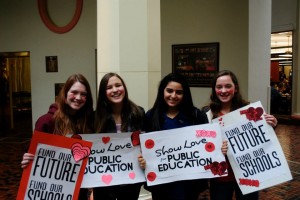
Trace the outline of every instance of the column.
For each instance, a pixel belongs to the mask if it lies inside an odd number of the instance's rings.
[[[109,72],[116,72],[125,80],[129,93],[130,99],[147,110],[153,105],[155,94],[156,96],[158,82],[161,78],[160,29],[160,0],[97,0],[97,79],[98,85],[103,75]]]

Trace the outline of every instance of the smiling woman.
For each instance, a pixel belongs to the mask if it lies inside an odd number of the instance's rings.
[[[74,28],[78,21],[79,21],[81,14],[83,4],[83,0],[76,0],[76,9],[72,19],[68,24],[62,27],[57,26],[51,19],[49,16],[49,14],[47,8],[47,0],[38,0],[38,7],[41,18],[45,25],[52,31],[60,34],[65,33],[69,31]]]

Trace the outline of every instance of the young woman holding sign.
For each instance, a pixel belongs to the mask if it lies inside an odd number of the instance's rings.
[[[74,74],[68,78],[60,92],[55,104],[52,104],[49,109],[48,113],[40,117],[37,121],[35,125],[35,130],[47,133],[60,135],[65,136],[68,134],[77,134],[92,133],[94,129],[93,128],[93,102],[92,95],[89,83],[83,75],[79,74]],[[22,168],[26,168],[33,159],[34,155],[29,153],[25,153],[22,160],[21,165]],[[87,200],[88,196],[88,189],[80,189],[79,200]]]
[[[184,77],[178,74],[173,74],[171,73],[163,78],[160,83],[156,99],[154,105],[146,114],[146,132],[166,130],[194,125],[204,124],[208,122],[205,114],[195,107],[194,107],[190,90],[187,82]],[[203,179],[199,180],[195,180],[179,181],[170,183],[162,184],[155,186],[147,187],[148,190],[151,191],[153,200],[197,200],[200,193],[207,188],[207,180]],[[141,156],[139,159],[141,167],[145,167],[146,163],[144,159]]]
[[[213,119],[226,114],[249,104],[249,103],[241,97],[238,81],[234,73],[228,70],[224,70],[219,72],[214,79],[212,85],[212,90],[210,98],[211,101],[208,107],[204,107],[209,120],[210,121]],[[259,200],[259,192],[254,192],[243,196],[236,181],[231,167],[229,163],[227,157],[226,159],[228,167],[228,176],[214,179],[211,179],[210,184],[210,192],[211,200],[230,200],[233,198],[233,194],[235,191],[235,196],[237,200]],[[268,114],[264,114],[264,119],[265,117],[267,123],[273,127],[277,127],[277,119],[273,116]]]
[[[128,94],[127,88],[124,81],[118,74],[114,73],[107,73],[102,79],[99,86],[99,93],[97,103],[95,119],[95,128],[96,132],[101,133],[113,133],[130,132],[139,131],[143,130],[145,112],[143,108],[138,106],[129,99]],[[136,200],[138,199],[142,183],[138,183],[136,184],[121,185],[95,188],[93,191],[95,200],[116,200],[114,199],[123,200]]]

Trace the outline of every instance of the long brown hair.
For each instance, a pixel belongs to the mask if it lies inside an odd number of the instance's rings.
[[[211,102],[209,106],[213,114],[213,118],[216,118],[220,112],[222,108],[222,106],[221,102],[217,96],[215,89],[217,80],[219,77],[228,75],[229,76],[231,77],[233,83],[234,83],[236,91],[232,100],[231,107],[230,111],[233,111],[244,106],[249,104],[249,102],[243,99],[241,94],[239,84],[236,75],[232,72],[228,70],[224,70],[222,71],[221,71],[215,76],[213,80],[211,89],[212,89],[210,98]]]
[[[55,123],[54,134],[65,135],[69,133],[78,134],[88,133],[93,131],[93,101],[90,86],[86,78],[81,74],[74,74],[69,77],[60,91],[59,95],[56,101],[58,108],[54,116]],[[70,89],[75,82],[79,82],[85,86],[87,94],[86,95],[86,102],[84,106],[74,114],[74,113],[68,104],[64,103],[66,102],[67,94]]]
[[[121,129],[122,132],[127,132],[129,128],[133,131],[137,130],[141,130],[143,123],[143,114],[138,106],[129,99],[128,95],[128,91],[124,81],[118,74],[114,73],[108,73],[103,76],[99,85],[98,95],[95,118],[95,131],[99,133],[103,133],[107,132],[108,127],[112,118],[112,110],[111,105],[107,97],[106,92],[108,82],[110,78],[115,76],[121,80],[123,86],[125,91],[125,95],[122,103],[123,103],[121,115],[122,124]]]

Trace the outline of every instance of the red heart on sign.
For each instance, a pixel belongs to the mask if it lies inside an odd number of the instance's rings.
[[[247,119],[251,121],[252,120],[256,122],[256,121],[261,120],[262,120],[262,119],[261,115],[262,116],[264,112],[262,107],[252,108],[254,107],[249,107],[249,108],[245,110],[241,110],[240,113],[241,114],[245,114]]]
[[[261,116],[262,116],[264,112],[262,107],[257,107],[255,110],[256,114],[255,115],[255,121],[261,120],[262,119]]]
[[[220,163],[216,161],[214,162],[208,166],[205,167],[205,169],[211,169],[211,171],[213,174],[214,175],[220,175],[218,176],[224,175],[226,170],[227,170],[227,163],[224,161],[223,161]]]
[[[110,137],[102,137],[102,140],[104,144],[106,144],[110,141]]]
[[[102,175],[101,179],[102,179],[103,182],[107,185],[109,185],[111,182],[113,178],[112,175],[104,175],[106,174]]]
[[[88,147],[84,147],[79,143],[75,143],[72,145],[71,152],[75,161],[77,162],[82,159],[89,156],[90,154],[91,149]]]
[[[131,136],[132,144],[134,146],[136,146],[140,144],[140,138],[139,137],[140,131],[137,131],[133,132]]]

